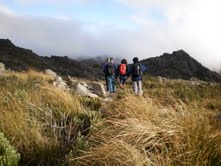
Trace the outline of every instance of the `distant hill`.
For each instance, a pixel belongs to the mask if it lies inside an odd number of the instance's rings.
[[[74,60],[67,57],[54,56],[48,57],[39,56],[31,50],[15,46],[10,40],[6,39],[0,39],[0,62],[4,63],[6,67],[16,71],[26,71],[30,69],[34,69],[38,71],[41,71],[45,69],[50,69],[61,75],[67,75],[84,78],[93,79],[104,79],[103,74],[101,70],[101,64],[105,61],[106,57],[104,56],[99,56],[94,58],[90,58]],[[172,54],[165,53],[161,56],[157,57],[149,58],[141,61],[142,64],[146,65],[149,69],[149,74],[153,76],[160,76],[173,79],[178,79],[178,78],[187,80],[192,78],[196,78],[202,80],[212,82],[221,82],[221,77],[218,73],[211,71],[207,68],[202,65],[190,56],[183,50],[173,52]],[[114,60],[118,64],[120,61],[119,57]]]
[[[204,81],[215,82],[221,82],[221,77],[218,73],[211,71],[207,68],[194,59],[188,54],[184,51],[182,50],[178,50],[180,51],[174,51],[172,54],[166,53],[158,57],[150,58],[141,61],[142,64],[146,65],[149,69],[149,71],[150,75],[155,76],[160,76],[173,79],[183,79],[187,80],[192,78],[196,78]]]
[[[14,45],[10,40],[6,39],[0,39],[0,62],[4,63],[6,67],[16,71],[26,71],[30,69],[34,69],[38,71],[41,71],[45,69],[50,69],[61,75],[67,75],[86,78],[93,79],[97,79],[102,78],[103,75],[99,68],[94,68],[85,63],[74,60],[67,57],[61,57],[57,56],[45,57],[40,56],[28,49],[21,48]]]

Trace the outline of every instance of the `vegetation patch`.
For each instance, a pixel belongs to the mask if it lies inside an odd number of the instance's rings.
[[[162,81],[157,78],[145,77],[143,82],[144,88],[144,96],[136,96],[132,94],[129,80],[125,89],[120,90],[108,101],[78,96],[72,93],[58,89],[51,84],[52,78],[37,72],[31,71],[26,73],[11,73],[0,78],[0,139],[2,139],[1,152],[1,162],[7,165],[18,163],[22,165],[116,165],[163,165],[167,166],[186,165],[221,165],[221,136],[220,131],[221,93],[220,95],[221,87],[219,84],[191,84],[184,81],[176,80],[171,81],[167,80]]]

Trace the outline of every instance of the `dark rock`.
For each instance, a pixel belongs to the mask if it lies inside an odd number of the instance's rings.
[[[142,60],[141,63],[145,65],[149,68],[149,71],[150,75],[155,76],[159,76],[168,78],[173,79],[182,79],[189,80],[192,78],[196,78],[200,80],[211,82],[221,82],[221,77],[218,73],[211,71],[207,68],[194,59],[188,54],[184,51],[182,50],[178,50],[180,51],[176,51],[171,54],[165,53],[161,56],[159,57],[149,58],[145,60]]]

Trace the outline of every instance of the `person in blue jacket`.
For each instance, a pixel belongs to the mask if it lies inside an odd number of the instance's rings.
[[[136,95],[143,95],[142,83],[143,75],[144,72],[147,71],[147,67],[146,67],[143,65],[139,63],[139,61],[138,57],[134,57],[133,59],[133,63],[130,69],[129,70],[128,75],[131,75],[132,83],[133,91],[135,94]]]
[[[107,64],[110,62],[110,58],[107,58],[105,62],[102,66],[102,71],[104,72],[105,78],[106,90],[109,91],[108,87],[108,83],[107,76],[106,69],[105,69]]]
[[[107,86],[110,93],[114,93],[116,90],[115,80],[117,75],[117,69],[115,64],[114,63],[114,59],[111,57],[109,62],[105,64],[104,69],[107,80]]]

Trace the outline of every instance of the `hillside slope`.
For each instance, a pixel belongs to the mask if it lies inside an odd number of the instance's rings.
[[[16,71],[26,71],[32,69],[39,71],[46,69],[50,69],[54,71],[60,75],[67,75],[84,78],[91,79],[103,79],[103,74],[100,67],[103,61],[103,57],[97,57],[93,58],[85,59],[74,60],[67,57],[54,56],[48,57],[43,57],[38,55],[31,50],[18,47],[13,44],[10,40],[6,39],[0,39],[0,62],[4,63],[6,67]],[[221,82],[221,77],[218,73],[211,71],[207,68],[194,59],[188,54],[184,50],[180,50],[172,53],[173,54],[164,53],[162,56],[158,57],[149,58],[141,61],[142,64],[146,65],[149,69],[149,74],[152,76],[159,76],[174,79],[183,79],[188,80],[192,78],[196,78],[200,80],[211,82]],[[120,61],[119,58],[114,58],[118,61]]]
[[[6,39],[0,39],[0,62],[4,63],[6,67],[16,71],[26,71],[30,69],[34,69],[38,71],[41,71],[45,69],[50,69],[61,75],[68,75],[78,77],[82,77],[92,79],[97,79],[101,78],[102,74],[100,70],[96,70],[88,65],[88,64],[71,59],[67,57],[61,57],[57,56],[45,57],[40,56],[28,49],[21,48],[14,45],[10,40]]]
[[[173,79],[178,79],[178,78],[187,80],[192,78],[196,78],[204,81],[215,82],[221,82],[221,77],[218,73],[211,71],[207,68],[194,59],[188,54],[184,51],[182,50],[178,50],[180,51],[176,51],[171,54],[165,53],[161,56],[159,57],[149,58],[140,62],[145,65],[148,66],[150,75],[155,76],[160,76]]]

